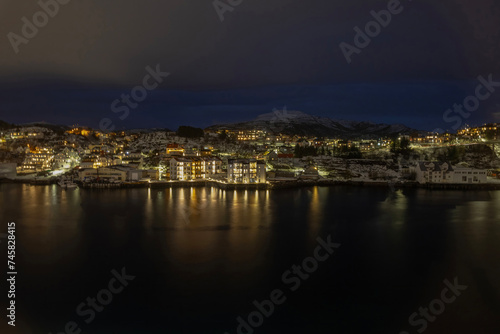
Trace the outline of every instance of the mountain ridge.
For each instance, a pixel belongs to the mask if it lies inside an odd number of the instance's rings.
[[[277,134],[280,133],[290,135],[301,135],[323,137],[354,138],[377,138],[402,134],[421,133],[425,132],[408,127],[402,124],[393,124],[375,123],[367,121],[361,121],[343,120],[311,115],[300,111],[289,111],[285,109],[283,110],[273,110],[273,112],[260,115],[253,120],[244,122],[214,125],[205,129],[212,130],[247,130],[254,129],[263,130]]]

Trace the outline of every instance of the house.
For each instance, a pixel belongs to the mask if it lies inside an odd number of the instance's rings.
[[[80,181],[99,180],[106,180],[127,181],[127,171],[118,169],[111,167],[102,167],[100,168],[88,168],[80,169],[78,173]]]
[[[271,152],[266,152],[264,155],[266,161],[268,162],[272,162],[276,161],[278,157],[278,153],[275,151],[269,151]]]
[[[267,153],[264,155],[267,162],[278,164],[285,164],[292,165],[299,159],[295,159],[293,153],[279,153],[275,151],[270,151],[272,152]]]
[[[184,153],[184,148],[178,144],[174,143],[170,143],[172,144],[167,144],[166,153],[167,155],[176,156],[182,156]]]
[[[72,149],[70,149],[66,147],[60,152],[54,156],[52,168],[55,170],[60,169],[68,169],[73,167],[77,165],[79,161],[79,157],[77,152]]]
[[[19,171],[28,172],[37,172],[41,171],[50,170],[52,166],[52,163],[54,156],[52,149],[45,148],[41,149],[37,149],[26,154],[24,161]]]
[[[266,183],[266,166],[264,161],[253,159],[229,159],[228,162],[227,172],[227,176],[228,182],[239,183]]]
[[[373,140],[361,140],[358,145],[360,151],[365,152],[371,151],[377,147],[377,142]]]
[[[265,137],[265,132],[262,130],[241,130],[239,131],[238,131],[236,136],[238,141],[255,141],[261,138]]]
[[[0,179],[3,178],[12,179],[16,177],[16,163],[0,163]]]
[[[80,164],[80,168],[96,168],[105,167],[113,165],[114,160],[113,156],[107,155],[89,155],[91,156],[86,156],[81,160]]]
[[[430,162],[419,162],[417,165],[415,170],[416,174],[416,181],[422,184],[429,183],[452,183],[453,177],[453,168],[450,163]]]
[[[320,176],[319,175],[319,171],[318,173],[317,167],[310,165],[312,166],[307,167],[304,171],[299,177],[299,179],[316,180],[318,180]]]
[[[140,181],[143,177],[143,171],[131,167],[127,165],[115,165],[117,166],[112,166],[97,168],[88,168],[80,169],[78,173],[80,181],[95,180],[102,180],[131,181]]]
[[[194,156],[190,157],[175,157],[169,160],[170,170],[170,180],[195,180],[204,179],[222,173],[222,159],[215,157],[205,157]]]
[[[144,170],[142,171],[143,175],[143,177],[148,178],[151,180],[159,180],[159,170],[157,169],[147,169],[149,170]]]
[[[453,167],[450,163],[444,162],[419,162],[417,165],[415,170],[416,174],[416,181],[422,184],[429,183],[447,183],[462,184],[487,183],[487,171],[485,170],[461,167]]]
[[[111,147],[107,145],[99,144],[101,145],[89,145],[90,153],[95,154],[97,155],[102,154],[102,155],[110,153],[114,153],[114,148]]]
[[[83,158],[80,163],[80,168],[83,169],[87,169],[94,168],[94,159],[93,159],[89,157],[85,157],[87,158]]]
[[[126,180],[129,181],[138,181],[142,179],[143,177],[143,170],[135,168],[129,164],[130,165],[120,165],[112,166],[113,169],[122,171],[126,172]]]
[[[487,171],[478,169],[468,168],[455,168],[453,179],[453,183],[487,183]]]
[[[340,140],[339,142],[338,140],[337,147],[340,149],[348,149],[352,148],[353,144],[350,140]]]
[[[134,151],[132,152],[127,152],[121,157],[122,164],[128,164],[135,168],[140,169],[143,167],[143,156],[141,152],[139,151]]]
[[[206,171],[205,160],[197,156],[194,156],[190,158],[191,162],[191,170],[192,172],[191,179],[195,180],[198,179],[205,179],[206,173]]]
[[[278,164],[281,164],[294,165],[295,161],[294,154],[288,154],[280,153],[279,155],[278,153],[277,160]]]
[[[183,181],[192,179],[192,160],[188,158],[180,157],[177,157],[170,159],[170,180],[181,180]]]
[[[23,128],[19,128],[12,130],[8,131],[7,138],[14,140],[21,139],[41,139],[45,138],[45,134],[49,134],[53,131],[46,128],[40,127],[25,127]]]
[[[214,176],[222,173],[222,161],[220,158],[216,157],[202,157],[205,161],[206,177]]]

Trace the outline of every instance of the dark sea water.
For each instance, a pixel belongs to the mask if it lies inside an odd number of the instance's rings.
[[[252,303],[270,298],[271,290],[280,289],[286,299],[258,328],[239,331],[245,333],[371,333],[398,334],[402,331],[416,334],[419,329],[426,333],[500,333],[500,191],[437,191],[350,187],[321,187],[271,191],[224,191],[214,188],[179,189],[63,190],[55,186],[35,186],[12,184],[0,184],[0,233],[7,233],[7,222],[16,222],[16,328],[7,326],[6,310],[1,313],[0,333],[65,333],[66,322],[74,321],[82,333],[237,333],[238,317],[246,318],[257,309]],[[283,273],[313,255],[319,244],[317,238],[327,240],[329,236],[333,242],[341,244],[329,258],[317,266],[296,290],[282,280]],[[87,324],[88,316],[77,315],[77,306],[107,288],[115,269],[136,277]],[[446,280],[455,280],[468,287],[423,329],[423,325],[413,326],[407,321],[410,315],[441,296]],[[7,255],[6,239],[2,239],[0,245],[2,272],[1,310],[7,307],[6,269]]]

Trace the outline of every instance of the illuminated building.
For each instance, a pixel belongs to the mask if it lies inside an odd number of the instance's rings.
[[[241,130],[237,132],[237,140],[240,141],[255,141],[261,138],[264,138],[266,133],[264,131],[260,130]]]
[[[54,155],[52,149],[48,148],[43,148],[41,149],[37,148],[27,153],[23,163],[20,170],[24,172],[37,172],[41,171],[50,170],[52,166],[52,162]]]
[[[222,161],[216,157],[175,157],[169,160],[170,168],[170,180],[197,180],[204,179],[222,172]]]
[[[184,148],[178,144],[174,143],[172,144],[168,144],[166,150],[166,154],[169,155],[181,155],[181,157],[184,153]]]
[[[432,162],[419,162],[415,170],[417,183],[418,182],[422,184],[429,183],[445,183],[462,184],[487,183],[487,171],[478,169],[459,167],[453,167],[450,163]]]
[[[183,181],[188,180],[192,180],[192,160],[188,158],[178,157],[170,159],[170,180],[179,180]]]
[[[239,183],[266,183],[266,166],[264,162],[259,160],[253,159],[229,159],[228,162],[227,172],[227,176],[228,182]]]

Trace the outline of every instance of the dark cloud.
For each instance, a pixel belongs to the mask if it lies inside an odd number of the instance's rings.
[[[297,108],[341,118],[346,109],[350,118],[368,117],[372,120],[395,121],[405,120],[416,125],[415,111],[408,111],[408,101],[415,99],[435,110],[441,110],[449,85],[439,83],[456,81],[456,87],[481,75],[493,74],[500,78],[498,39],[500,4],[491,0],[476,2],[465,0],[446,0],[438,2],[430,0],[401,1],[405,9],[358,55],[353,55],[351,64],[347,64],[339,47],[340,42],[352,43],[355,26],[363,27],[371,18],[370,11],[386,9],[387,1],[272,0],[263,2],[245,0],[220,22],[211,1],[157,0],[127,1],[120,0],[90,1],[79,0],[60,7],[57,15],[26,45],[21,45],[19,54],[14,53],[7,37],[2,39],[0,51],[0,80],[7,89],[15,82],[16,95],[4,96],[0,102],[0,118],[10,118],[15,106],[16,118],[33,117],[31,101],[38,101],[37,110],[48,118],[51,112],[60,113],[58,117],[66,122],[82,117],[95,125],[109,110],[109,105],[116,95],[141,83],[148,65],[161,64],[162,69],[172,74],[141,107],[156,106],[144,114],[144,122],[156,117],[165,121],[179,118],[174,112],[182,110],[187,123],[195,115],[204,123],[220,120],[245,118],[282,102],[298,100],[295,87],[308,87],[308,95],[301,94]],[[0,32],[6,36],[10,31],[20,34],[23,16],[30,17],[40,9],[36,1],[0,1]],[[428,82],[431,89],[419,91],[421,95],[414,97],[412,82]],[[368,91],[358,88],[368,83],[381,98],[377,99]],[[207,105],[217,105],[209,111],[219,116],[200,115],[200,110],[207,110]],[[336,90],[332,87],[352,84],[357,88]],[[224,103],[223,94],[234,94],[230,104]],[[498,110],[492,107],[485,111],[485,120]],[[401,87],[399,95],[393,95],[395,81]],[[239,116],[219,112],[231,108]],[[451,94],[460,101],[461,88]],[[284,90],[279,94],[268,87],[280,87]],[[56,88],[60,91],[49,94],[46,87]],[[364,99],[374,103],[359,104]],[[71,85],[68,91],[62,90],[65,85]],[[208,102],[203,92],[211,96]]]

